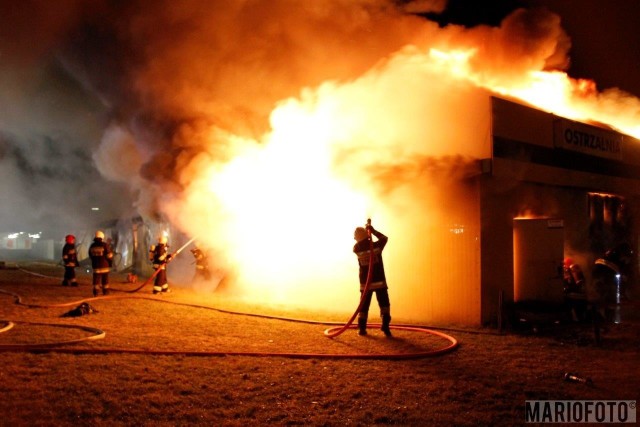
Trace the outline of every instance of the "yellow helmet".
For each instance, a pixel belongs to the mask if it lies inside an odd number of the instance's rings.
[[[95,232],[95,238],[102,239],[104,239],[105,236],[103,231],[99,230]]]

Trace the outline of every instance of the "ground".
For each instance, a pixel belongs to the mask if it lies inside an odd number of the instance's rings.
[[[391,340],[373,327],[367,337],[359,337],[352,329],[333,339],[324,336],[327,321],[345,321],[342,316],[244,304],[212,293],[196,293],[175,286],[171,295],[153,296],[148,286],[135,293],[121,292],[137,288],[122,275],[112,274],[113,297],[88,301],[97,312],[77,317],[61,317],[91,295],[88,275],[81,275],[79,288],[61,287],[62,267],[39,263],[20,263],[0,268],[0,333],[1,425],[147,425],[311,425],[315,426],[364,425],[523,425],[526,400],[637,400],[640,387],[640,323],[637,304],[626,302],[621,323],[609,325],[598,346],[589,327],[553,324],[538,328],[537,333],[458,328],[439,325],[436,330],[456,338],[459,346],[453,351],[431,357],[428,352],[449,346],[450,342],[440,336],[396,329]],[[592,380],[590,384],[563,380],[567,371]],[[52,344],[50,348],[30,349],[30,345]],[[64,346],[54,343],[69,340],[79,341]],[[59,325],[88,327],[80,330]],[[102,331],[105,337],[91,339]]]

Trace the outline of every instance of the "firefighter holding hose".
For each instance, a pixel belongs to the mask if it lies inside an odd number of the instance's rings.
[[[166,264],[171,260],[172,256],[168,251],[167,237],[163,235],[158,238],[158,244],[150,246],[149,257],[154,267],[157,271],[154,283],[153,290],[153,294],[164,293],[170,292],[166,272]]]
[[[374,228],[368,219],[366,227],[357,227],[354,232],[355,243],[353,250],[358,259],[361,300],[360,310],[358,314],[358,334],[363,336],[367,334],[366,330],[369,310],[373,294],[375,292],[382,321],[381,329],[387,337],[391,337],[390,324],[391,319],[390,310],[390,302],[382,256],[382,252],[389,238]],[[364,292],[368,282],[368,291]],[[373,241],[372,236],[376,236],[376,241]],[[371,262],[371,275],[369,273]]]

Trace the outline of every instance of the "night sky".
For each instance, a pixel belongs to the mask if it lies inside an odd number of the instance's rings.
[[[640,2],[631,0],[538,0],[561,16],[563,25],[573,42],[571,51],[572,65],[568,73],[574,77],[583,77],[595,80],[599,89],[617,87],[640,97],[640,25]]]

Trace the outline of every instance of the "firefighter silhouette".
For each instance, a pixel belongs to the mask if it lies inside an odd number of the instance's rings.
[[[62,283],[63,286],[78,286],[75,269],[78,265],[77,252],[75,245],[75,235],[67,235],[65,238],[65,244],[62,250],[62,259],[65,271]]]
[[[211,276],[208,263],[208,257],[206,253],[202,249],[196,245],[193,249],[190,250],[195,259],[196,268],[196,272],[195,276],[197,280],[198,279],[210,280]]]
[[[101,287],[103,295],[107,295],[109,292],[109,274],[113,260],[113,253],[109,244],[104,241],[104,233],[101,231],[97,231],[94,240],[89,249],[89,255],[92,261],[93,275],[93,294],[95,298],[98,294]]]
[[[566,308],[571,315],[573,321],[577,321],[581,322],[585,320],[587,307],[586,287],[585,278],[583,273],[581,267],[570,258],[565,258],[563,264],[563,283],[564,303]]]
[[[166,265],[171,259],[171,255],[168,251],[167,236],[162,236],[158,238],[158,244],[150,246],[149,258],[157,272],[154,283],[153,290],[153,294],[166,293],[170,291],[166,271]]]
[[[593,268],[592,274],[593,286],[598,296],[598,304],[600,313],[606,321],[615,321],[614,314],[617,306],[625,296],[625,290],[632,259],[634,254],[629,244],[623,243],[607,251],[602,258],[597,259]]]
[[[354,238],[356,242],[353,248],[353,252],[357,255],[359,266],[359,278],[362,303],[358,316],[358,331],[359,335],[367,335],[366,330],[369,310],[373,294],[375,293],[379,308],[382,321],[381,329],[386,336],[391,336],[390,325],[391,318],[390,311],[390,302],[388,291],[382,256],[382,252],[388,241],[388,237],[376,230],[368,223],[366,228],[361,227],[357,227],[354,232]],[[363,294],[367,282],[369,278],[369,284],[368,291]],[[371,277],[369,277],[369,268],[370,260],[372,264]],[[378,240],[372,241],[371,235],[375,236]]]

